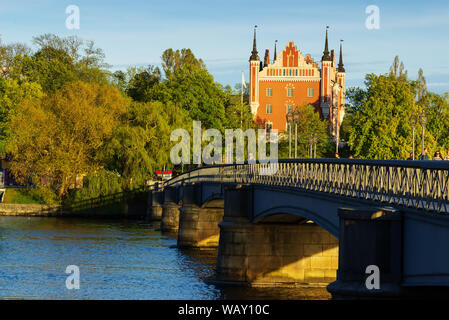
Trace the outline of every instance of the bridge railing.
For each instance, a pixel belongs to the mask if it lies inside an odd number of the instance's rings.
[[[165,182],[165,186],[176,185],[186,182],[214,182],[240,184],[252,184],[285,187],[330,194],[350,198],[361,199],[394,206],[412,208],[437,213],[449,214],[449,162],[443,161],[402,161],[380,160],[340,159],[284,159],[278,161],[278,169],[273,175],[263,175],[259,174],[261,168],[266,167],[266,163],[227,164],[201,167],[185,173]]]

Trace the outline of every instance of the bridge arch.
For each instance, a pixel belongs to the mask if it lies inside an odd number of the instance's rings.
[[[327,219],[321,214],[312,210],[303,207],[297,206],[286,206],[281,206],[273,207],[262,212],[255,217],[252,221],[254,223],[287,223],[285,222],[292,223],[310,220],[324,229],[330,233],[334,236],[338,238],[339,236],[339,230],[337,226]]]

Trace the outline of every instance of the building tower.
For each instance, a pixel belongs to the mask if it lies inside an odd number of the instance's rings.
[[[254,28],[254,32],[253,47],[250,58],[249,57],[250,67],[250,104],[251,112],[256,115],[259,105],[259,81],[260,63],[261,65],[260,59],[258,55],[256,43],[256,32],[257,24]]]
[[[332,74],[331,76],[332,70],[332,58],[329,53],[328,40],[328,25],[326,28],[325,46],[322,57],[321,62],[321,82],[320,103],[322,114],[324,118],[329,118],[330,114],[331,98],[332,94],[331,87],[332,86],[331,82]]]
[[[345,75],[346,75],[344,66],[343,61],[342,48],[342,44],[343,40],[341,40],[340,45],[340,53],[339,62],[337,70],[337,83],[339,87],[338,98],[339,117],[338,118],[338,127],[340,127],[344,117],[345,112],[344,108],[345,102]]]

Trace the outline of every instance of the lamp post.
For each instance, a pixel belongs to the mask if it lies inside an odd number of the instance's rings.
[[[300,116],[298,109],[295,109],[294,113],[293,114],[293,119],[295,123],[295,158],[297,158],[297,124],[299,120]]]
[[[410,122],[412,127],[413,143],[413,148],[412,159],[415,160],[415,130],[417,122],[417,118],[415,114],[413,114],[410,118]]]
[[[427,120],[427,116],[425,110],[423,110],[419,117],[420,123],[422,126],[422,153],[420,154],[424,154],[425,142],[425,127]]]
[[[287,113],[286,118],[288,124],[289,134],[289,158],[291,158],[291,128],[293,120],[293,112],[291,111]]]
[[[335,151],[337,155],[339,152],[339,136],[338,119],[338,107],[334,106],[333,109],[333,113],[335,124],[335,135],[336,145],[336,149]]]

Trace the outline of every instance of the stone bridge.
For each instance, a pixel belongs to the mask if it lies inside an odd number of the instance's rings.
[[[149,216],[152,220],[161,220],[162,231],[178,232],[178,247],[218,247],[217,281],[234,284],[259,285],[326,285],[334,297],[400,297],[412,295],[426,295],[430,292],[444,292],[449,286],[449,199],[449,161],[390,161],[347,159],[289,159],[279,161],[273,174],[266,174],[269,163],[250,163],[201,167],[173,178],[151,192]],[[373,265],[379,269],[380,288],[367,288],[366,281],[372,274],[366,268]]]

